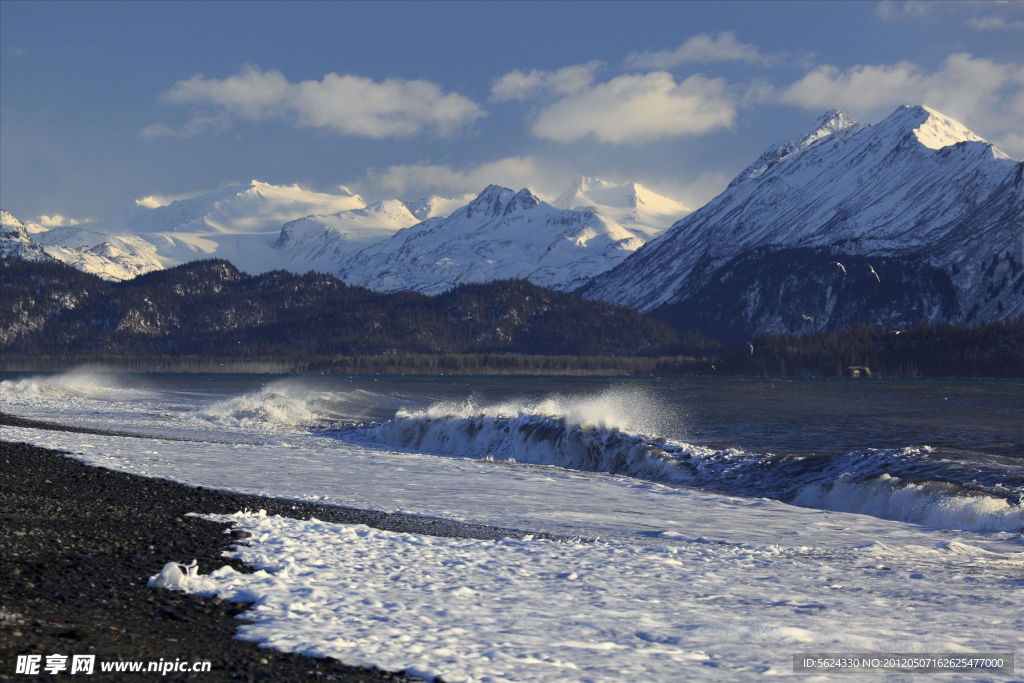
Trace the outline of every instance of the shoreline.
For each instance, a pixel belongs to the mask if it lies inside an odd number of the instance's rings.
[[[105,680],[147,680],[144,673],[100,673],[101,661],[210,661],[209,673],[173,673],[160,677],[175,680],[234,681],[317,679],[327,681],[376,683],[419,680],[403,674],[259,648],[257,644],[233,639],[249,605],[146,586],[149,578],[159,572],[166,562],[198,560],[202,574],[228,564],[240,571],[252,571],[220,554],[239,540],[226,532],[231,526],[197,518],[187,513],[229,514],[246,509],[265,509],[268,514],[346,524],[362,524],[389,531],[489,539],[523,536],[521,532],[502,528],[225,492],[119,472],[85,464],[64,453],[0,439],[0,516],[4,520],[0,537],[0,680],[14,680],[17,654],[62,655],[96,654],[96,675]],[[36,428],[64,430],[68,427],[0,414],[0,425],[26,421]]]
[[[619,377],[658,375],[690,375],[714,374],[710,366],[719,359],[687,356],[558,356],[503,354],[403,354],[364,356],[325,356],[300,359],[178,356],[139,358],[99,355],[67,356],[26,356],[8,353],[0,362],[0,373],[59,373],[90,367],[110,372],[192,374],[282,374],[472,376],[552,376]]]

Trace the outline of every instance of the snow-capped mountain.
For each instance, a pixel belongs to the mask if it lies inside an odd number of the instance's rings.
[[[339,194],[317,193],[296,186],[279,186],[254,180],[246,185],[232,185],[219,190],[177,200],[164,205],[149,197],[137,201],[135,207],[98,223],[95,228],[114,234],[141,234],[175,232],[202,234],[278,234],[283,223],[300,217],[315,214],[322,215],[367,207],[361,197],[341,185]]]
[[[519,192],[491,184],[471,202],[445,218],[433,218],[398,232],[392,237],[358,252],[341,264],[337,272],[347,282],[381,291],[414,290],[430,294],[444,291],[458,284],[509,278],[524,278],[538,284],[556,289],[573,289],[615,265],[643,244],[644,240],[594,209],[578,210],[560,209],[540,200],[527,189]]]
[[[961,319],[979,322],[1024,314],[1024,164],[1010,158],[959,123],[925,106],[904,106],[876,125],[858,124],[839,111],[827,112],[807,133],[773,146],[734,179],[725,192],[583,289],[585,296],[621,303],[669,317],[678,325],[708,329],[723,325],[730,317],[747,334],[768,331],[809,331],[854,322],[914,323],[923,320]],[[848,262],[845,275],[831,261]],[[810,330],[802,316],[815,319]]]
[[[42,247],[34,242],[25,224],[5,210],[0,210],[0,256],[23,259],[30,261],[48,261],[52,259],[43,251]]]
[[[32,261],[61,261],[79,269],[112,280],[130,279],[140,274],[162,267],[156,258],[152,246],[141,239],[132,237],[120,238],[89,231],[75,226],[39,230],[33,234],[26,225],[6,211],[0,211],[0,255]]]
[[[80,269],[111,280],[129,279],[143,273],[202,258],[219,257],[227,259],[246,271],[261,272],[282,267],[282,254],[273,247],[280,236],[282,223],[312,214],[328,214],[365,207],[363,200],[342,186],[339,194],[316,193],[293,186],[278,186],[257,181],[244,186],[236,185],[163,204],[151,197],[137,200],[134,206],[105,220],[38,231],[32,238],[49,256]]]
[[[420,221],[405,204],[397,200],[385,200],[363,208],[348,210],[329,215],[309,216],[288,222],[281,228],[279,237],[274,246],[286,257],[285,268],[291,270],[316,270],[326,272],[334,271],[340,262],[356,251],[386,239],[402,229],[416,225]]]
[[[618,184],[581,175],[570,188],[551,203],[555,207],[566,209],[581,209],[593,206],[603,215],[615,221],[632,232],[646,239],[651,239],[662,233],[679,220],[693,211],[683,203],[658,194],[635,182]]]
[[[432,196],[407,204],[391,199],[368,206],[360,197],[342,186],[338,194],[312,192],[296,186],[278,186],[254,180],[247,185],[234,185],[219,190],[164,203],[152,197],[143,198],[124,211],[100,222],[49,229],[38,227],[35,236],[29,226],[21,226],[38,251],[77,268],[116,281],[196,259],[222,257],[246,272],[257,273],[278,269],[306,272],[313,269],[329,271],[336,269],[339,261],[354,251],[387,238],[400,229],[466,205],[473,197],[451,198]]]

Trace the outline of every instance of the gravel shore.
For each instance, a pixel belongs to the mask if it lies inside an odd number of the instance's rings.
[[[227,563],[245,572],[245,567],[220,555],[234,540],[224,531],[228,526],[187,516],[189,512],[229,514],[244,509],[265,509],[270,514],[348,524],[362,524],[388,530],[433,535],[492,539],[523,534],[499,528],[229,493],[126,474],[86,465],[61,453],[20,443],[0,442],[0,680],[26,680],[14,672],[18,654],[96,654],[96,662],[155,660],[211,661],[210,673],[126,674],[94,674],[106,680],[193,679],[207,681],[290,681],[311,678],[328,681],[409,681],[405,675],[346,665],[336,660],[312,658],[260,649],[254,644],[233,640],[240,614],[244,620],[245,605],[147,587],[146,582],[168,561],[197,561],[203,574]],[[21,419],[3,414],[0,424],[17,424]],[[36,422],[29,427],[62,429],[56,425]]]

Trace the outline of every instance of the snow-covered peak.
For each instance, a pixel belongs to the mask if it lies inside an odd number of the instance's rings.
[[[551,205],[565,209],[581,209],[585,207],[593,207],[602,214],[612,219],[633,232],[637,232],[648,238],[655,236],[689,213],[691,209],[682,202],[656,193],[636,182],[615,183],[593,177],[579,176],[569,189],[553,201]]]
[[[952,284],[936,296],[954,302],[966,320],[989,320],[1024,311],[1024,300],[1013,289],[1020,255],[1020,216],[1024,214],[1024,194],[1020,183],[1021,163],[1010,159],[957,122],[925,106],[903,106],[875,125],[857,124],[835,111],[816,121],[813,131],[774,145],[714,200],[675,225],[668,233],[592,284],[586,295],[649,310],[683,301],[714,281],[726,282],[726,262],[741,257],[768,264],[768,252],[783,249],[835,249],[847,254],[921,259],[932,267],[946,268]],[[917,316],[939,315],[937,307],[926,313],[919,302]],[[796,280],[806,281],[808,274],[792,274]]]
[[[939,149],[963,142],[988,142],[957,121],[935,110],[923,105],[903,105],[896,110],[877,125],[879,132],[891,132],[902,137],[911,132],[921,144],[931,149]]]
[[[800,153],[821,140],[841,132],[862,127],[842,111],[833,109],[826,112],[815,121],[808,132],[792,137],[769,147],[757,160],[738,175],[731,183],[731,187],[745,180],[759,178],[777,163]]]
[[[6,228],[19,226],[23,228],[24,224],[9,212],[5,210],[0,209],[0,227]]]
[[[532,209],[536,207],[540,204],[540,199],[533,194],[530,190],[523,188],[512,197],[507,204],[503,213],[506,215],[519,211],[524,211]]]
[[[410,212],[420,221],[438,217],[446,217],[456,210],[465,206],[474,199],[475,195],[471,193],[458,197],[450,198],[433,195],[405,203]]]
[[[222,189],[172,201],[164,205],[152,198],[138,201],[136,205],[120,214],[95,224],[94,229],[117,234],[141,234],[171,232],[208,234],[213,233],[232,234],[277,233],[285,222],[309,215],[327,215],[347,210],[365,208],[362,198],[340,186],[338,194],[321,193],[302,189],[298,185],[280,186],[254,180],[245,185],[231,185]]]
[[[516,193],[511,189],[492,184],[486,188],[471,202],[466,207],[466,216],[481,215],[488,217],[494,217],[502,215],[505,207]]]
[[[396,233],[390,238],[359,251],[341,265],[338,274],[349,283],[386,291],[410,289],[428,293],[442,292],[460,283],[509,278],[524,278],[555,289],[574,289],[594,276],[614,266],[644,243],[643,239],[592,207],[575,210],[560,209],[542,201],[527,188],[516,191],[491,184],[469,204],[445,218],[433,218]]]
[[[31,238],[25,224],[23,223],[6,210],[0,210],[0,239],[25,243],[31,242]]]
[[[273,247],[280,253],[286,255],[289,268],[299,270],[318,270],[326,272],[334,270],[340,261],[355,251],[390,237],[397,232],[420,222],[404,203],[398,200],[392,199],[377,202],[366,207],[344,211],[329,215],[316,215],[303,217],[284,224]]]
[[[812,126],[808,136],[812,136],[826,130],[832,132],[845,129],[856,124],[856,122],[841,110],[831,109],[820,116]]]
[[[382,219],[405,222],[411,221],[415,222],[417,218],[404,203],[396,199],[389,199],[376,202],[363,209],[354,209],[349,213],[368,216],[376,216]]]

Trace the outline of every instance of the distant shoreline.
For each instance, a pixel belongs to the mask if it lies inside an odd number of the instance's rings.
[[[715,374],[712,366],[718,360],[685,356],[639,357],[568,356],[493,354],[399,354],[391,355],[308,357],[294,360],[278,358],[205,358],[193,356],[175,357],[131,358],[110,355],[56,356],[29,356],[5,354],[0,359],[0,372],[65,372],[85,366],[101,367],[105,370],[127,372],[199,374],[366,374],[467,375],[598,376],[699,375]]]

